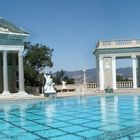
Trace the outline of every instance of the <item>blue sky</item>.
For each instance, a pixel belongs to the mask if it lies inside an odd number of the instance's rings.
[[[95,67],[95,58],[93,55],[93,51],[98,40],[128,39],[140,38],[140,0],[0,0],[0,16],[3,17],[19,26],[24,28],[30,32],[30,36],[29,40],[33,43],[42,43],[47,45],[51,48],[55,48],[54,49],[53,55],[54,67],[50,70],[55,71],[63,69],[66,70],[75,70],[86,69]],[[124,63],[119,63],[118,66],[124,66]],[[126,64],[131,65],[130,62],[126,62]]]

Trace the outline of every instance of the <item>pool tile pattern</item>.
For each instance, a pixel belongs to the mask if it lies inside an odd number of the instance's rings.
[[[23,140],[27,139],[32,140],[80,140],[84,139],[99,140],[129,140],[133,139],[135,140],[140,139],[140,96],[109,96],[105,97],[74,97],[61,99],[51,100],[47,100],[27,102],[7,103],[8,104],[0,103],[0,139],[7,140]]]

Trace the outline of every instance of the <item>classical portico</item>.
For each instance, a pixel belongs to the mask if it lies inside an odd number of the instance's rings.
[[[139,40],[133,39],[135,40],[126,40],[108,41],[99,41],[94,52],[94,53],[96,57],[96,66],[98,78],[99,88],[101,90],[103,90],[109,86],[110,87],[114,89],[117,89],[116,76],[116,59],[130,58],[132,62],[132,72],[133,84],[133,88],[137,88],[140,82],[140,74],[139,76],[140,68],[140,40]]]
[[[29,36],[29,33],[20,28],[4,19],[0,17],[0,93],[2,93],[4,95],[10,94],[12,93],[27,94],[24,89],[24,77],[23,60],[23,56],[24,44],[25,38]],[[17,80],[19,85],[17,88]]]

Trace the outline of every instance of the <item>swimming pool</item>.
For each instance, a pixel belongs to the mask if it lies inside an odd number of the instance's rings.
[[[103,139],[110,140],[114,139],[119,140],[137,139],[140,140],[140,96],[134,95],[136,96],[107,96],[95,97],[91,96],[83,97],[74,97],[64,98],[52,100],[28,101],[22,101],[3,103],[0,104],[0,139],[5,140],[41,140],[45,139],[56,140],[77,140],[82,139],[105,140]]]

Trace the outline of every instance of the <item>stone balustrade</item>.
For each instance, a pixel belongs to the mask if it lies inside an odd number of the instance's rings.
[[[97,88],[98,87],[98,83],[88,83],[86,84],[87,88]]]
[[[85,90],[89,91],[93,91],[91,90],[96,89],[94,90],[98,89],[98,83],[88,83],[84,84],[66,84],[67,91],[66,89],[65,91],[67,92],[76,91],[80,92],[78,91],[87,91]],[[124,81],[122,82],[123,81],[119,82],[116,83],[117,89],[129,88],[133,88],[133,81]],[[26,86],[26,88],[25,88],[28,93],[36,95],[43,92],[41,92],[41,90],[40,92],[38,87],[32,87]],[[56,85],[54,86],[58,93],[59,92],[63,92],[62,87],[62,85]]]
[[[117,88],[133,88],[133,81],[120,81],[122,82],[117,82],[116,84]],[[87,89],[92,88],[98,88],[98,83],[87,83],[86,85]]]
[[[123,82],[117,82],[117,88],[133,88],[133,81],[125,81]]]
[[[66,87],[67,91],[78,91],[87,90],[94,89],[98,87],[98,83],[87,83],[85,84],[66,84]],[[55,87],[57,91],[62,92],[62,85],[56,85],[53,87]]]
[[[66,92],[71,91],[75,91],[76,89],[76,85],[74,84],[66,84],[66,89],[61,88],[64,86],[60,85],[54,85],[54,89],[55,88],[57,92],[61,92],[66,91]]]
[[[109,41],[100,41],[98,44],[98,48],[104,48],[104,47],[108,48],[112,48],[125,47],[133,47],[131,46],[135,47],[139,47],[140,45],[140,40],[136,39],[134,40],[123,40]]]
[[[74,89],[78,91],[82,91],[83,89],[86,90],[97,89],[98,87],[98,83],[88,83],[84,84],[70,84],[66,85],[67,89]],[[117,89],[122,88],[133,88],[133,81],[120,81],[122,82],[118,82],[116,83]],[[62,88],[62,85],[55,85],[55,88],[59,90],[63,89]]]

